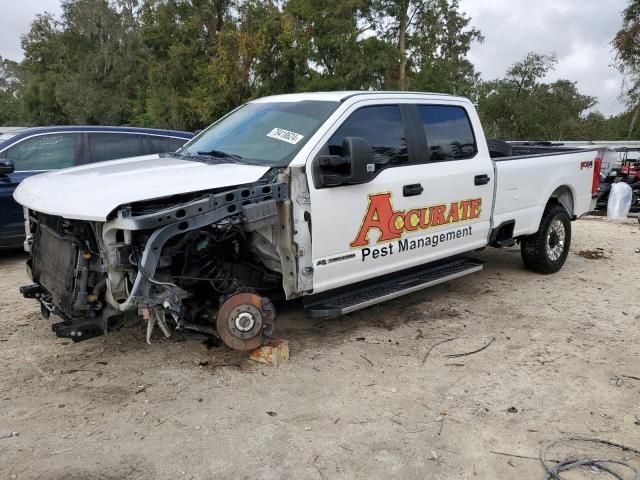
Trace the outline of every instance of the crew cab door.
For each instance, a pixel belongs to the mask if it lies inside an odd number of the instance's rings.
[[[311,198],[313,286],[316,293],[374,278],[486,246],[489,231],[493,198],[493,169],[486,145],[478,146],[474,134],[474,125],[479,129],[478,138],[483,138],[476,113],[470,105],[442,102],[438,105],[400,101],[376,105],[375,101],[355,103],[341,118],[335,127],[329,132],[307,171]],[[318,165],[327,154],[338,156],[343,154],[343,140],[352,137],[363,139],[373,148],[375,167],[371,166],[371,178],[366,183],[324,186],[318,180]]]

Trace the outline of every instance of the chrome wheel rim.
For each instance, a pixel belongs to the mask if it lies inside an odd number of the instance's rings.
[[[548,257],[553,261],[557,261],[564,252],[566,233],[564,224],[559,218],[552,221],[547,234],[546,250]]]

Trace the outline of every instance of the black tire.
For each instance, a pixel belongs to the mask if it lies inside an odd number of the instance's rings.
[[[501,158],[508,157],[513,155],[513,147],[509,143],[499,140],[491,139],[487,141],[489,153],[491,158]]]
[[[539,229],[535,234],[528,236],[521,240],[521,254],[524,265],[527,269],[544,274],[550,274],[559,271],[564,264],[569,252],[571,241],[571,220],[565,208],[557,204],[549,204],[544,211]],[[564,229],[560,229],[557,221],[562,224]]]

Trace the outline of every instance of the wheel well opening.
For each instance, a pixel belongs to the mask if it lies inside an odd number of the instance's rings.
[[[552,194],[546,205],[555,204],[560,205],[565,208],[571,219],[575,219],[574,210],[574,201],[573,194],[570,188],[567,185],[558,187]]]

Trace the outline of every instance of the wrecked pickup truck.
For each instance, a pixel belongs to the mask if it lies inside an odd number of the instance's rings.
[[[60,317],[52,327],[58,336],[80,341],[117,329],[132,317],[147,322],[147,341],[157,325],[168,337],[172,329],[190,329],[219,336],[228,347],[241,350],[254,349],[273,336],[276,314],[272,301],[302,297],[307,314],[315,318],[334,317],[483,269],[482,264],[468,254],[486,246],[505,247],[519,242],[525,267],[540,273],[556,273],[566,261],[571,239],[571,221],[590,211],[599,181],[599,151],[510,147],[506,157],[492,140],[489,148],[474,106],[466,99],[444,95],[382,92],[336,92],[274,96],[249,102],[226,115],[173,154],[126,159],[56,171],[25,180],[14,194],[25,210],[29,274],[35,283],[21,288],[23,296],[39,300],[43,314]]]

